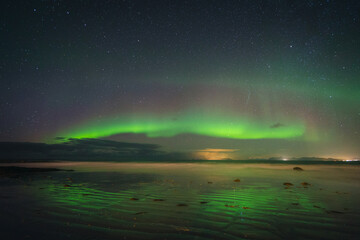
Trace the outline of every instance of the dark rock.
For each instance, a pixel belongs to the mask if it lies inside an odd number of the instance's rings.
[[[303,169],[299,167],[294,167],[293,170],[298,171],[303,171]]]
[[[180,203],[176,205],[180,207],[184,206],[188,206],[188,205],[183,203]]]
[[[190,229],[185,227],[176,227],[175,229],[178,231],[183,231],[187,232],[191,230]]]
[[[48,172],[63,171],[69,171],[71,170],[66,170],[54,168],[30,168],[26,167],[8,166],[0,167],[0,177],[19,178],[20,178],[26,174],[26,175],[30,175],[32,174]]]
[[[327,210],[325,211],[329,214],[344,214],[344,212],[337,211],[333,210]]]
[[[283,185],[288,186],[286,187],[293,186],[293,184],[288,182],[284,182],[286,183],[283,183]]]
[[[164,199],[153,199],[153,201],[164,201]]]

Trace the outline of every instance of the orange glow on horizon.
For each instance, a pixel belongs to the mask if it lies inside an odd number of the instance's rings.
[[[195,152],[196,159],[197,158],[207,160],[226,160],[233,159],[233,158],[235,154],[234,153],[239,150],[237,149],[219,149],[205,148],[207,149],[202,149]]]

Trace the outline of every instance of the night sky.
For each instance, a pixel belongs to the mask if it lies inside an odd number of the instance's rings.
[[[136,146],[168,153],[168,157],[176,155],[191,159],[239,159],[276,157],[287,158],[307,156],[349,159],[360,157],[360,1],[312,1],[308,0],[292,1],[129,1],[6,1],[2,3],[0,22],[0,142],[38,143],[42,146],[59,146],[76,142],[76,146],[85,141],[107,146],[103,151],[109,152],[108,146]]]

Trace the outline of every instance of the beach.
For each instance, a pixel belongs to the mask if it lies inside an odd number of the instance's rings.
[[[360,207],[358,203],[360,196],[360,166],[315,164],[295,165],[288,163],[284,164],[178,163],[119,163],[97,162],[46,162],[36,163],[1,164],[1,167],[15,166],[33,168],[54,168],[67,171],[45,171],[16,174],[2,174],[0,178],[1,191],[0,196],[0,230],[5,239],[357,239],[360,233]],[[295,171],[293,167],[299,167],[304,170]]]

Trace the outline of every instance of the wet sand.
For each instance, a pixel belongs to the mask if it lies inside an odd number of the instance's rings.
[[[75,171],[52,171],[28,172],[15,175],[0,175],[0,205],[0,230],[5,239],[357,239],[360,234],[360,208],[358,202],[360,198],[360,166],[343,166],[313,165],[299,166],[305,171],[294,171],[292,164],[223,164],[179,163],[99,163],[57,162],[55,163],[24,163],[15,165],[21,167],[71,169]],[[15,164],[0,164],[6,166]]]

